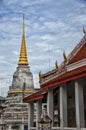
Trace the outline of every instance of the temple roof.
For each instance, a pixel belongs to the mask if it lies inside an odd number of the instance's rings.
[[[44,97],[42,93],[42,91],[37,91],[39,92],[33,93],[33,94],[29,96],[24,98],[23,101],[23,102],[27,102],[25,103],[30,102],[40,99],[42,99]],[[28,99],[28,97],[29,97],[29,98]]]
[[[72,64],[73,63],[81,60],[85,58],[86,58],[86,42],[82,47],[71,60],[68,64]]]
[[[54,87],[61,84],[74,80],[82,77],[86,76],[86,66],[82,67],[79,67],[81,68],[74,70],[70,72],[67,72],[60,76],[55,78],[55,79],[50,80],[52,81],[46,82],[46,83],[42,85],[42,87],[39,92],[37,92],[23,99],[24,102],[30,102],[40,99],[44,97],[44,92],[48,90],[49,88]]]
[[[62,75],[66,72],[70,70],[72,70],[80,67],[86,65],[86,35],[85,35],[73,50],[69,55],[67,58],[67,61],[65,62],[63,61],[59,67],[58,73],[57,71],[56,73],[56,69],[54,69],[48,72],[49,73],[42,74],[42,78],[45,79],[41,81],[43,81],[41,84],[42,87],[42,83],[43,84],[48,81],[52,80],[52,76],[53,78],[58,77]]]
[[[71,64],[78,61],[82,60],[82,59],[86,58],[86,34],[79,43],[78,45],[77,43],[77,45],[73,50],[68,57],[69,61],[68,64]]]
[[[62,63],[59,67],[58,73],[54,68],[54,70],[47,72],[49,73],[42,74],[42,79],[43,77],[41,84],[40,83],[41,88],[39,92],[40,93],[33,93],[35,94],[31,97],[28,96],[25,100],[24,98],[24,102],[29,102],[34,101],[38,99],[43,98],[43,93],[47,91],[48,89],[52,87],[59,86],[61,84],[74,80],[79,78],[84,77],[86,76],[86,34],[73,50],[69,55],[67,58],[67,62],[62,62]]]

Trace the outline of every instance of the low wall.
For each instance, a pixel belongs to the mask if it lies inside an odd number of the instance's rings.
[[[63,130],[77,130],[77,128],[72,128],[64,127]],[[50,130],[61,130],[61,128],[59,127],[52,127],[52,129]],[[36,127],[31,127],[30,130],[37,130]],[[83,128],[80,130],[86,130],[86,128],[83,129]]]
[[[77,128],[74,128],[70,127],[72,128],[66,127],[65,127],[62,129],[59,127],[52,127],[52,129],[51,130],[79,130]],[[36,127],[31,127],[30,130],[37,130]],[[86,128],[81,128],[80,130],[86,130]]]

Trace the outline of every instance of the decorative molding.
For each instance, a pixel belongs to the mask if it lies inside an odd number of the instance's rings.
[[[71,71],[78,68],[82,67],[86,65],[86,58],[84,59],[74,63],[67,66],[66,65],[67,70],[68,71],[66,72]]]

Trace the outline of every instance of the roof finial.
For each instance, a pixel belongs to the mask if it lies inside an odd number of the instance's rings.
[[[18,67],[21,66],[27,67],[28,65],[27,54],[26,49],[25,36],[24,28],[25,30],[24,25],[24,13],[23,15],[22,28],[22,40],[21,47],[19,60],[18,65]]]
[[[58,67],[57,59],[55,63],[56,71],[60,70],[59,69],[59,65]]]
[[[83,33],[86,34],[86,31],[83,24]]]
[[[41,70],[39,73],[39,82],[41,85],[43,78],[42,77]]]
[[[63,54],[64,62],[67,62],[67,57],[65,53],[65,51],[63,51]]]

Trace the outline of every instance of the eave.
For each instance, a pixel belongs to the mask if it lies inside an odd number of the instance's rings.
[[[42,91],[43,91],[51,87],[53,87],[64,83],[70,81],[80,78],[86,76],[86,66],[82,66],[84,67],[81,67],[77,69],[73,70],[69,72],[67,72],[60,76],[56,78],[55,78],[52,80],[46,83],[41,85],[41,87]]]
[[[42,91],[38,91],[40,92],[37,92],[23,99],[24,104],[25,103],[29,103],[43,98],[44,97],[42,93]]]
[[[85,77],[86,75],[86,66],[82,67],[81,67],[77,69],[73,70],[69,72],[66,72],[66,73],[62,75],[57,78],[54,79],[50,81],[45,84],[42,85],[40,91],[37,92],[23,99],[23,102],[28,103],[36,101],[40,99],[43,99],[44,97],[43,92],[44,92],[50,88],[53,87],[60,85],[64,83],[78,79],[82,77]]]

